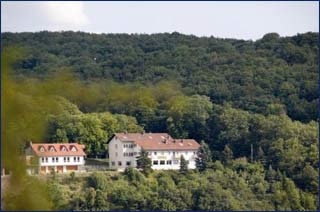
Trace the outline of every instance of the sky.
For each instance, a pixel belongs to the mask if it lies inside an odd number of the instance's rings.
[[[49,31],[65,31],[69,30],[96,33],[148,33],[146,34],[169,32],[179,32],[185,34],[192,34],[198,36],[212,36],[222,38],[233,38],[249,40],[256,40],[262,38],[265,33],[275,32],[283,36],[290,36],[311,31],[314,32],[319,32],[319,5],[318,1],[308,2],[217,2],[170,2],[166,1],[160,2],[86,2],[83,1],[61,2],[23,2],[1,1],[1,32],[33,32],[46,30]]]

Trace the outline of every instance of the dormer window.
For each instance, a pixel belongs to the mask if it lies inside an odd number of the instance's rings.
[[[62,152],[66,152],[67,150],[68,149],[64,146],[60,146],[62,147],[60,148]]]
[[[50,146],[49,149],[50,152],[55,152],[55,148],[52,146]]]
[[[75,146],[71,146],[71,151],[76,152],[77,150]]]
[[[43,146],[40,146],[39,149],[40,152],[44,152],[45,150]]]

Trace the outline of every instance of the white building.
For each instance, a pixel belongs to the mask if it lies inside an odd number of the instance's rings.
[[[30,168],[28,170],[29,173],[36,172],[42,174],[47,174],[53,171],[60,173],[64,173],[70,171],[78,171],[84,166],[85,162],[85,157],[86,155],[83,150],[85,146],[75,143],[30,143],[30,146],[26,150],[26,161]],[[29,166],[33,164],[33,167]]]
[[[194,139],[174,139],[166,133],[116,133],[109,139],[108,144],[109,160],[110,168],[114,168],[122,172],[127,167],[136,167],[136,158],[140,153],[142,148],[147,151],[152,162],[152,169],[157,170],[180,169],[180,162],[181,154],[188,162],[188,169],[196,169],[195,160],[197,151],[200,145]]]

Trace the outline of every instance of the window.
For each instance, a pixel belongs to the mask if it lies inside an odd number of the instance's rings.
[[[161,155],[164,155],[164,151],[163,152],[162,150]]]
[[[58,162],[58,157],[56,157],[56,162]]]
[[[127,166],[130,166],[131,164],[130,160],[129,162],[128,160],[126,163]]]
[[[157,155],[157,152],[154,152],[154,155]]]
[[[115,166],[115,162],[113,160],[111,164],[113,166]]]
[[[179,164],[179,161],[177,160],[173,160],[173,164]]]
[[[75,146],[72,146],[71,149],[71,151],[76,152],[74,151],[78,151],[77,150]]]
[[[126,148],[126,146],[128,145],[124,144],[124,148]]]
[[[185,154],[187,155],[188,153],[186,150]]]
[[[168,151],[168,155],[170,155],[170,151]]]
[[[76,162],[76,157],[74,157],[74,162]]]
[[[171,165],[172,163],[172,161],[171,160],[167,160],[167,165]]]
[[[52,161],[54,164],[55,161],[53,157],[52,156]]]
[[[66,157],[64,157],[64,162],[66,162]]]
[[[42,145],[40,148],[40,152],[44,152],[44,147]]]
[[[160,160],[160,165],[165,165],[165,160]]]
[[[54,152],[55,150],[53,146],[50,146],[49,150],[51,151],[49,152]]]
[[[115,144],[115,148],[117,149],[118,148],[118,144]]]
[[[193,152],[194,155],[196,155],[196,152]]]
[[[118,152],[116,152],[115,154],[116,158],[118,156]]]
[[[79,162],[80,161],[80,157],[77,157],[77,161]]]
[[[70,162],[70,157],[67,157],[67,162]]]
[[[154,160],[153,163],[153,165],[158,165],[158,160]]]
[[[121,161],[118,161],[118,166],[122,166],[122,165]]]
[[[44,163],[44,158],[41,158],[42,163]]]
[[[45,160],[47,164],[48,161],[48,158],[46,156]]]

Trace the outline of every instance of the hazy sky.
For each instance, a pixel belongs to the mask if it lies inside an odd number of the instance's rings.
[[[99,33],[146,33],[173,32],[175,31],[186,34],[191,34],[199,36],[212,36],[224,38],[257,39],[261,38],[265,34],[271,32],[276,32],[283,36],[288,36],[310,31],[319,32],[319,3],[315,1],[313,2],[38,2],[5,2],[1,1],[1,32],[19,32],[26,31],[30,32],[46,30],[51,31],[72,30]]]

